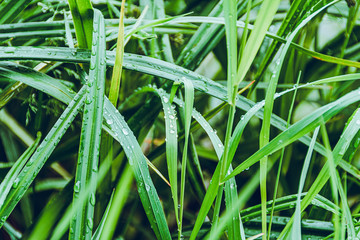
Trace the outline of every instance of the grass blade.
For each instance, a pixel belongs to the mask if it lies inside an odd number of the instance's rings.
[[[85,87],[83,87],[70,103],[58,120],[34,153],[18,176],[18,180],[16,179],[17,184],[12,188],[4,204],[0,209],[0,218],[1,220],[0,228],[22,197],[26,192],[33,181],[46,162],[52,152],[77,114],[80,109],[83,105],[85,100]]]
[[[68,2],[69,4],[73,19],[75,30],[79,48],[91,49],[92,42],[93,22],[93,16],[94,12],[90,0],[69,0]]]
[[[14,164],[8,172],[5,177],[2,181],[0,187],[0,209],[2,208],[3,204],[5,201],[7,196],[13,185],[17,185],[19,180],[17,177],[37,147],[41,138],[41,133],[38,133],[37,139],[35,141],[20,157]],[[17,183],[15,180],[17,179]]]
[[[94,10],[94,26],[91,63],[90,68],[89,79],[87,83],[87,91],[83,119],[78,158],[78,165],[76,171],[74,190],[74,199],[78,199],[80,195],[85,194],[85,185],[91,183],[90,195],[87,202],[77,207],[70,228],[70,239],[78,239],[84,237],[87,239],[91,238],[92,233],[96,186],[99,157],[99,153],[103,115],[103,107],[105,83],[105,75],[106,71],[105,58],[106,54],[105,49],[105,28],[103,16],[99,10]]]

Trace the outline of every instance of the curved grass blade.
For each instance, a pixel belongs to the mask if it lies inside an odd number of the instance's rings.
[[[5,177],[2,181],[0,187],[0,209],[2,208],[3,204],[4,203],[9,192],[11,190],[12,186],[18,184],[19,179],[17,179],[18,176],[21,171],[27,162],[28,160],[34,152],[40,141],[41,137],[41,133],[39,132],[35,141],[20,157],[14,164],[8,172]]]
[[[115,138],[122,146],[128,158],[130,166],[132,167],[137,184],[140,197],[146,214],[157,238],[160,239],[169,239],[171,238],[162,207],[154,185],[150,177],[150,175],[145,158],[135,137],[125,121],[120,114],[110,102],[110,101],[105,98],[104,109],[104,117],[113,132],[112,134]]]
[[[320,108],[315,111],[311,114],[305,117],[296,123],[292,125],[286,130],[278,135],[265,146],[259,150],[237,167],[231,175],[224,179],[225,182],[229,177],[235,176],[240,173],[247,168],[259,161],[261,157],[271,154],[293,142],[312,130],[324,121],[325,122],[338,113],[343,109],[349,105],[360,100],[359,90],[357,90],[349,93],[339,99]]]
[[[84,237],[87,239],[91,237],[92,233],[95,198],[97,175],[99,160],[99,153],[103,115],[105,80],[106,69],[105,58],[106,53],[105,50],[106,44],[104,36],[105,30],[104,20],[100,11],[94,9],[94,16],[92,52],[89,77],[87,84],[87,91],[84,110],[83,121],[81,132],[80,143],[78,158],[78,163],[76,171],[74,190],[74,199],[78,199],[80,195],[88,194],[88,201],[77,207],[70,225],[70,235],[69,239],[79,239]],[[85,186],[90,183],[90,192],[85,194]]]
[[[167,79],[171,81],[179,80],[183,77],[192,80],[195,89],[199,90],[224,101],[227,101],[227,96],[226,89],[221,85],[215,82],[210,79],[181,67],[157,59],[131,54],[124,54],[124,68],[137,71]],[[61,61],[83,63],[89,62],[90,54],[88,51],[79,49],[76,51],[64,48],[47,48],[25,47],[16,47],[11,48],[11,52],[6,52],[5,48],[0,47],[0,59],[8,59],[18,60],[25,59]],[[235,105],[245,111],[249,111],[255,104],[254,102],[238,94]],[[271,120],[271,124],[282,131],[286,129],[286,123],[283,119],[273,114]],[[114,64],[114,52],[107,52],[107,64],[112,65]],[[307,145],[310,143],[310,138],[306,136],[302,136],[299,140]],[[315,150],[323,155],[324,151],[317,143]],[[262,119],[263,117],[263,111],[261,110],[255,112],[256,116]],[[51,95],[43,85],[39,89]],[[4,76],[5,73],[2,72],[0,67],[0,74]],[[30,79],[22,79],[20,81],[26,81]],[[27,82],[27,84],[31,84],[31,82]],[[65,102],[68,103],[69,99]]]
[[[326,5],[315,12],[302,21],[290,35],[288,38],[286,43],[282,50],[279,58],[276,64],[276,67],[270,80],[269,86],[266,92],[265,101],[264,112],[264,116],[262,125],[260,133],[260,139],[259,143],[260,149],[269,143],[270,135],[270,130],[271,122],[270,124],[271,116],[273,111],[274,99],[276,88],[280,74],[281,67],[284,61],[287,52],[290,46],[290,42],[292,42],[294,38],[303,26],[304,26],[315,16],[329,5]],[[267,164],[268,158],[266,154],[260,161],[260,179],[261,199],[263,211],[262,218],[262,223],[263,240],[265,240],[267,235],[266,230],[267,230],[266,221],[266,206],[267,192],[266,188],[267,170]],[[253,29],[255,30],[256,23]],[[251,32],[255,34],[255,31]]]
[[[339,139],[339,140],[332,152],[334,160],[334,165],[336,167],[346,152],[353,138],[358,132],[360,129],[360,108],[354,114],[352,119],[347,126]],[[329,162],[327,161],[323,167],[312,185],[309,190],[307,194],[304,198],[301,203],[301,211],[304,211],[316,194],[318,194],[330,177],[328,173],[329,171]],[[291,219],[284,229],[280,235],[280,237],[284,237],[284,235],[288,232],[290,227],[293,222],[294,218],[292,217]],[[360,95],[358,90],[348,94],[356,93]]]
[[[83,87],[73,99],[50,131],[29,160],[15,181],[16,183],[11,190],[8,195],[3,205],[0,209],[0,217],[1,221],[0,228],[22,197],[26,192],[33,181],[46,162],[52,152],[55,148],[62,137],[65,133],[71,122],[73,121],[81,107],[83,106],[85,99],[85,87]]]

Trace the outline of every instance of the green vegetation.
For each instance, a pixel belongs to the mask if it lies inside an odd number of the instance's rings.
[[[360,239],[360,150],[360,88],[359,1],[321,0],[213,0],[205,1],[183,0],[143,0],[137,1],[91,0],[2,0],[0,7],[0,239],[209,239]]]

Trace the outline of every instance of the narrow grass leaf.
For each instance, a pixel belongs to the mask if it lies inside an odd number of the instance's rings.
[[[29,160],[15,181],[17,182],[15,186],[13,184],[13,187],[9,193],[3,205],[0,209],[0,216],[1,222],[0,227],[2,226],[7,218],[26,192],[31,184],[34,180],[37,175],[44,165],[47,160],[70,125],[76,116],[78,112],[83,105],[85,100],[85,91],[86,87],[83,87],[73,99],[57,121],[52,128],[45,138],[41,143],[35,152]]]
[[[91,49],[92,42],[93,22],[93,15],[94,13],[92,5],[90,0],[70,0],[68,1],[70,8],[74,24],[77,40],[79,47],[80,48]]]
[[[292,229],[292,238],[295,239],[301,239],[301,212],[300,210],[301,196],[305,182],[307,173],[309,168],[310,162],[312,155],[313,150],[320,127],[317,127],[315,130],[307,153],[301,173],[300,178],[296,203],[296,207],[295,214],[294,212],[295,218],[294,223]]]
[[[185,117],[184,125],[185,133],[185,141],[183,150],[181,170],[181,177],[180,198],[179,221],[180,221],[179,232],[179,237],[181,237],[181,233],[183,224],[184,199],[185,193],[186,170],[186,166],[188,155],[188,149],[190,133],[191,119],[193,110],[194,98],[194,88],[191,81],[185,78],[181,79],[184,85],[185,93],[185,107],[184,105]]]
[[[19,0],[17,1],[1,1],[0,8],[0,24],[10,23],[13,19],[17,17],[27,6],[29,3],[30,5],[31,0]]]
[[[334,162],[335,166],[338,164],[348,148],[353,138],[357,133],[360,129],[360,110],[358,109],[354,114],[354,115],[342,134],[333,150]],[[301,212],[309,205],[316,194],[318,194],[330,177],[328,173],[330,165],[327,161],[323,167],[312,185],[309,190],[307,194],[304,198],[301,203]],[[294,218],[291,219],[284,229],[280,235],[280,237],[284,237],[284,236],[289,230]],[[358,95],[360,95],[358,90],[348,94],[356,93]]]
[[[178,196],[178,186],[177,169],[178,163],[177,159],[178,155],[178,150],[177,127],[177,121],[176,112],[171,103],[169,94],[168,94],[161,89],[156,90],[161,100],[163,106],[165,122],[166,152],[166,157],[168,172],[169,180],[171,187],[172,199],[173,197],[175,215],[178,225],[179,223],[179,212],[178,205],[179,201]]]
[[[70,239],[78,239],[83,237],[90,238],[92,234],[96,187],[97,175],[99,160],[99,152],[101,137],[101,132],[103,117],[103,109],[106,67],[105,60],[106,54],[105,49],[106,45],[105,38],[105,28],[103,16],[99,10],[94,10],[94,16],[92,53],[89,77],[87,84],[87,91],[84,111],[79,150],[74,189],[74,199],[78,199],[80,195],[86,194],[85,189],[86,184],[91,183],[90,195],[87,202],[82,205],[78,206],[74,214],[70,227]]]
[[[318,109],[311,114],[305,117],[296,123],[291,126],[286,130],[281,133],[272,140],[265,146],[259,150],[237,167],[234,170],[228,177],[223,180],[226,181],[227,179],[240,173],[247,168],[251,166],[257,162],[264,156],[269,155],[284,147],[298,139],[302,136],[316,128],[320,124],[327,121],[338,113],[347,106],[351,104],[360,100],[359,90],[357,90],[349,93],[335,101],[324,106]]]
[[[239,66],[237,73],[237,82],[234,84],[238,85],[244,78],[254,59],[256,54],[258,51],[265,36],[267,30],[271,24],[274,16],[276,13],[280,1],[278,0],[273,1],[269,0],[264,0],[261,6],[260,11],[254,25],[254,28],[250,35],[240,61]]]
[[[124,18],[125,4],[125,0],[123,0],[121,6],[121,12],[119,24],[119,29],[117,41],[117,46],[116,51],[115,60],[111,82],[110,86],[109,99],[113,104],[116,108],[118,99],[119,91],[121,83],[121,75],[123,63],[124,47],[124,24],[123,20]]]
[[[17,179],[18,176],[29,159],[34,152],[38,145],[40,141],[41,137],[41,133],[39,132],[37,137],[35,141],[20,157],[12,166],[2,181],[0,187],[0,209],[2,208],[3,204],[4,203],[9,192],[13,186],[14,185],[18,185],[19,183],[18,184],[19,179]]]
[[[91,240],[101,240],[100,236],[105,233],[110,233],[104,229],[108,227],[108,226],[112,226],[110,225],[116,226],[117,221],[112,222],[112,224],[106,224],[109,218],[110,208],[113,201],[114,195],[114,191],[111,195],[109,202],[102,217],[98,227],[96,229],[92,237],[91,236]],[[127,197],[127,194],[124,194],[124,197]],[[110,239],[105,237],[101,239],[108,239]],[[124,176],[128,176],[126,175],[124,174]],[[131,176],[130,179],[132,179]],[[121,207],[120,210],[121,212]],[[126,187],[128,187],[127,185]],[[131,180],[130,181],[131,183]]]
[[[121,144],[128,158],[130,166],[132,167],[137,184],[140,198],[147,216],[155,234],[158,239],[170,239],[170,233],[166,222],[165,215],[163,210],[157,193],[150,176],[146,161],[141,149],[135,137],[130,129],[124,119],[107,98],[105,98],[104,109],[104,117],[113,132],[113,135],[117,141]]]

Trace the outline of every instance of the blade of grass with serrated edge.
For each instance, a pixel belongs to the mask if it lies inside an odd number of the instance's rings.
[[[122,146],[128,158],[129,163],[132,167],[137,184],[140,198],[153,230],[158,239],[170,239],[170,233],[166,222],[165,215],[155,188],[151,179],[145,158],[135,137],[123,118],[110,102],[105,97],[104,110],[104,116],[107,123],[111,122],[111,129],[114,131],[113,136]]]
[[[360,129],[360,110],[358,109],[354,114],[352,119],[347,126],[343,132],[333,151],[334,161],[335,167],[339,163],[349,146],[353,138]],[[301,203],[301,211],[303,211],[311,202],[315,195],[319,193],[319,192],[328,180],[330,176],[328,175],[329,169],[329,165],[328,160],[323,167],[304,198]],[[280,235],[281,238],[288,232],[294,218],[292,217],[289,222],[283,230]],[[350,94],[355,93],[358,95],[360,95],[358,90],[350,93]]]
[[[71,11],[75,29],[75,31],[79,48],[91,49],[92,43],[93,21],[93,14],[94,14],[92,5],[90,0],[69,0],[68,2]]]
[[[12,20],[24,10],[31,1],[32,0],[18,0],[16,1],[2,1],[0,5],[0,24],[10,23]]]
[[[185,91],[185,103],[184,107],[185,115],[184,123],[185,135],[185,139],[183,151],[181,169],[181,177],[180,198],[179,221],[180,221],[179,226],[179,240],[181,237],[183,222],[184,199],[185,192],[186,170],[186,166],[188,154],[188,150],[190,131],[191,120],[193,108],[194,100],[194,89],[191,81],[185,78],[182,78],[181,81],[183,82]]]
[[[109,219],[111,218],[110,215],[114,215],[115,211],[110,211],[112,206],[113,200],[115,194],[114,191],[113,191],[109,200],[107,207],[99,224],[91,239],[93,240],[106,239],[110,239],[105,235],[109,234],[111,237],[112,235],[109,230],[109,226],[111,228],[115,228],[117,221],[116,220],[110,221]],[[119,209],[120,213],[123,205],[123,201],[121,200],[117,202]],[[129,182],[133,181],[132,180],[131,174],[130,176],[126,174],[125,174],[121,176],[124,178],[125,176],[129,178]],[[129,189],[128,183],[123,185],[124,189],[122,190],[126,190]],[[121,189],[121,185],[119,185],[120,181],[121,183],[125,183],[120,180],[119,179],[118,186],[119,186],[116,190]],[[125,191],[124,197],[128,196],[128,193],[127,195]]]
[[[14,164],[8,172],[5,177],[2,181],[0,187],[0,209],[1,209],[6,198],[13,185],[15,185],[19,183],[14,181],[16,179],[19,181],[17,178],[19,174],[35,150],[39,143],[41,138],[41,133],[39,132],[35,141],[19,158]]]
[[[80,143],[78,158],[78,163],[76,171],[74,190],[74,200],[79,198],[79,196],[85,194],[85,186],[90,182],[92,183],[88,199],[88,201],[77,207],[70,225],[70,235],[69,239],[79,239],[83,237],[90,238],[92,233],[95,199],[97,171],[99,162],[99,153],[103,115],[106,65],[105,62],[106,53],[105,31],[104,19],[100,11],[94,10],[92,54],[90,66],[89,78],[87,82],[87,91],[81,132]]]
[[[305,182],[307,173],[310,165],[310,161],[312,156],[313,149],[315,145],[316,139],[319,132],[320,127],[317,127],[314,132],[312,139],[312,140],[308,149],[305,159],[301,173],[300,178],[296,203],[296,207],[295,214],[294,212],[295,218],[294,223],[292,227],[292,238],[295,239],[301,239],[301,213],[300,208],[301,196]]]
[[[14,185],[0,210],[0,227],[1,227],[9,215],[26,192],[33,181],[39,172],[42,168],[52,152],[76,116],[78,112],[83,105],[85,100],[85,93],[86,87],[83,87],[69,104],[58,120],[34,153],[18,176],[18,184]]]

